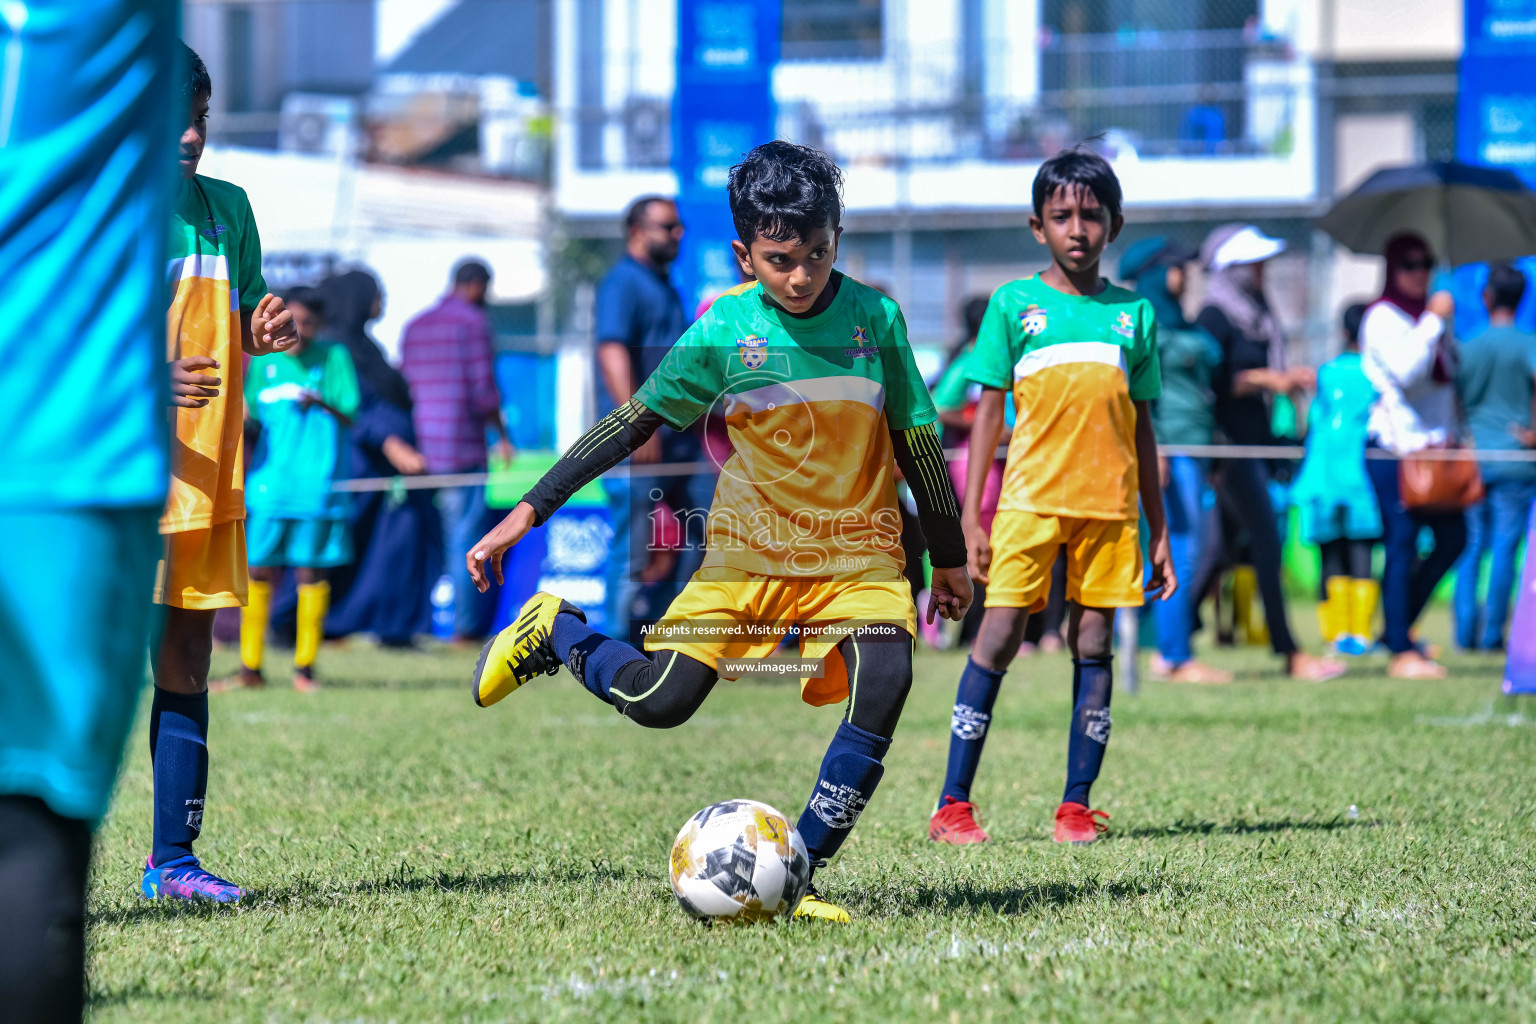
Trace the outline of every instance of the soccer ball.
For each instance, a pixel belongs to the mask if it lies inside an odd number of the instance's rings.
[[[803,839],[782,813],[763,803],[742,798],[713,804],[697,812],[686,822],[673,844],[670,861],[670,877],[673,891],[681,907],[694,918],[706,921],[764,921],[791,914],[807,891],[811,868]]]

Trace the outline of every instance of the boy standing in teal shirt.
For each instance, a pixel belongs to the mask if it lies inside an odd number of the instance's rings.
[[[242,684],[262,686],[261,666],[273,584],[285,566],[295,569],[298,601],[293,683],[297,690],[315,689],[313,670],[330,594],[324,571],[352,561],[348,494],[333,490],[334,481],[348,478],[348,431],[360,401],[355,367],[344,345],[316,339],[324,312],[318,292],[302,287],[286,294],[300,341],[289,351],[259,357],[250,362],[245,391],[247,416],[262,426],[247,482],[247,545],[251,578],[248,603],[243,612],[241,630]]]

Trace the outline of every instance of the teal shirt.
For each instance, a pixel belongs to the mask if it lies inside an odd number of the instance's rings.
[[[1536,386],[1536,336],[1512,326],[1489,327],[1462,346],[1457,385],[1476,448],[1493,451],[1519,450],[1521,445],[1510,429],[1515,426],[1530,428],[1532,396]],[[1536,479],[1536,463],[1481,463],[1482,473],[1486,479],[1527,480]]]
[[[315,340],[299,354],[277,353],[252,359],[244,391],[248,415],[263,428],[246,484],[246,506],[250,512],[281,518],[325,519],[346,517],[349,509],[348,494],[331,490],[333,481],[349,477],[349,433],[336,416],[315,404],[305,406],[301,399],[306,392],[319,396],[327,404],[348,418],[355,416],[360,401],[355,367],[344,345]]]
[[[1305,459],[1291,492],[1292,502],[1299,506],[1309,505],[1321,508],[1356,507],[1362,511],[1355,519],[1356,523],[1380,516],[1374,510],[1378,501],[1366,472],[1365,457],[1370,413],[1378,395],[1363,369],[1359,352],[1344,352],[1318,369],[1316,395],[1309,409]]]
[[[1215,400],[1210,381],[1213,369],[1221,363],[1222,348],[1209,333],[1199,327],[1173,328],[1160,323],[1158,341],[1163,393],[1154,406],[1153,419],[1157,439],[1161,444],[1180,445],[1207,445],[1211,443],[1215,426],[1214,408]]]

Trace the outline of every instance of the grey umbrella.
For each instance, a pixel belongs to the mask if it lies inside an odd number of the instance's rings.
[[[1510,260],[1536,253],[1536,194],[1510,171],[1448,161],[1379,170],[1321,217],[1316,225],[1355,253],[1380,255],[1388,239],[1399,232],[1412,231],[1424,237],[1438,258],[1454,265],[1484,261]]]

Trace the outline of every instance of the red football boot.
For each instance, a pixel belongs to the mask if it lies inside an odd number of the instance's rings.
[[[946,795],[930,819],[929,838],[933,841],[959,845],[988,842],[990,838],[977,821],[975,805],[968,801],[958,801]]]
[[[1060,805],[1055,816],[1054,841],[1059,843],[1086,844],[1096,841],[1109,827],[1097,818],[1109,819],[1109,815],[1103,811],[1091,809],[1081,803],[1067,802]]]

